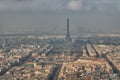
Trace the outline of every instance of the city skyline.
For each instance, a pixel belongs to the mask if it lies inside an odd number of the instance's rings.
[[[120,21],[120,0],[0,0],[0,80],[120,80]]]

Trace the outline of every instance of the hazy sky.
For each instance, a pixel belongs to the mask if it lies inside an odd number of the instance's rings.
[[[16,33],[31,32],[48,33],[46,34],[55,33],[65,33],[66,25],[66,21],[67,17],[70,18],[70,25],[71,33],[75,33],[79,32],[79,26],[83,27],[84,26],[87,30],[91,29],[91,31],[120,31],[120,0],[0,0],[0,33],[10,33],[8,32]]]

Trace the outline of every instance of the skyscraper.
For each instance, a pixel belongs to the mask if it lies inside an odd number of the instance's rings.
[[[66,37],[66,41],[71,41],[70,33],[69,28],[69,18],[67,18],[67,30]]]

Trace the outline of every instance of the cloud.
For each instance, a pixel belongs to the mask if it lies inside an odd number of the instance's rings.
[[[118,5],[120,5],[120,1],[118,0],[96,0],[95,4],[94,2],[94,6],[97,10],[104,11],[118,11]],[[91,6],[93,6],[92,4]]]
[[[62,9],[63,8],[63,4],[62,1],[58,0],[5,0],[7,1],[1,0],[0,3],[1,7],[0,5],[0,10],[38,10],[53,9]]]
[[[119,11],[120,9],[120,0],[0,0],[0,11],[3,10],[72,10],[76,11],[81,10],[101,10],[106,11],[110,10]]]
[[[72,10],[81,10],[82,9],[82,5],[81,0],[71,0],[67,5],[67,9]]]

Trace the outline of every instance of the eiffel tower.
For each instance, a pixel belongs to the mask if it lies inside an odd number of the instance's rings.
[[[67,30],[66,37],[66,41],[69,41],[70,43],[71,40],[69,28],[69,18],[67,18]]]

